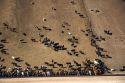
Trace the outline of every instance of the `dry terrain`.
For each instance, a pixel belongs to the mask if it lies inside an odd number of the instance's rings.
[[[0,36],[0,40],[5,39],[6,39],[7,43],[4,43],[6,49],[8,54],[4,54],[0,51],[0,57],[4,58],[6,60],[2,62],[0,62],[0,66],[2,64],[7,66],[7,68],[12,67],[11,61],[12,62],[13,61],[12,56],[17,57],[19,57],[25,61],[19,63],[22,67],[26,68],[25,62],[27,62],[33,66],[38,66],[45,65],[44,62],[51,62],[52,60],[62,63],[66,66],[65,62],[72,62],[73,64],[73,60],[78,61],[76,62],[81,63],[87,59],[89,59],[93,61],[94,59],[98,58],[104,61],[109,68],[119,69],[120,68],[125,65],[124,61],[125,57],[125,27],[124,29],[125,23],[125,4],[124,0],[75,0],[72,2],[73,0],[0,0],[0,31],[1,35]],[[112,57],[113,58],[101,58],[97,56],[96,52],[96,48],[91,45],[91,39],[90,35],[86,31],[88,29],[92,29],[93,33],[97,35],[97,36],[101,36],[105,38],[105,41],[98,41],[97,44],[106,50],[106,54]],[[58,51],[58,52],[53,50],[53,49],[48,47],[41,43],[41,41],[46,37],[53,41],[65,46],[67,50]],[[71,36],[76,36],[74,37],[78,38],[78,43],[76,48],[75,49],[77,52],[82,51],[86,54],[81,54],[80,52],[78,56],[68,54],[67,51],[74,49],[71,45],[71,42],[68,41],[68,38],[71,38]],[[109,30],[113,33],[110,36],[104,33],[104,30]],[[46,30],[42,27],[48,27],[52,31]],[[44,37],[40,37],[40,35],[44,35]],[[17,30],[14,33],[13,29]],[[32,39],[36,41],[36,42],[32,41]],[[82,30],[86,32],[82,32],[81,30]],[[21,42],[22,39],[24,43]],[[97,12],[94,10],[98,10]],[[78,15],[80,14],[81,16]]]
[[[101,83],[99,82],[104,83],[124,83],[125,82],[125,78],[124,77],[116,76],[113,77],[109,76],[108,77],[106,76],[97,77],[99,76],[95,77],[88,77],[90,78],[86,77],[54,77],[54,79],[52,78],[43,78],[45,77],[41,78],[20,78],[6,79],[0,79],[0,82],[3,83],[18,83],[16,82],[21,83],[42,83],[40,82],[45,83],[94,83],[92,82]]]

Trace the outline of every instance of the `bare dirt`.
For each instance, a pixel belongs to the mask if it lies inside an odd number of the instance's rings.
[[[96,55],[95,51],[95,47],[91,46],[91,44],[90,37],[85,35],[86,34],[80,31],[82,30],[80,29],[85,30],[89,28],[92,28],[94,33],[100,36],[100,35],[106,38],[106,41],[100,42],[97,43],[106,50],[108,51],[107,54],[108,54],[113,58],[109,59],[105,59],[101,58],[110,68],[120,68],[124,65],[125,65],[124,61],[125,55],[125,30],[124,26],[125,14],[124,16],[125,3],[121,0],[74,0],[74,3],[71,3],[72,0],[0,0],[0,32],[2,32],[2,35],[0,35],[0,39],[6,39],[8,43],[3,44],[6,46],[4,47],[8,49],[8,51],[9,55],[7,55],[0,53],[0,57],[5,58],[5,61],[0,63],[5,65],[8,67],[12,67],[12,56],[19,57],[24,60],[23,62],[19,63],[22,67],[26,67],[25,62],[27,62],[34,66],[36,65],[38,66],[45,65],[44,62],[50,62],[52,59],[60,63],[65,63],[69,61],[71,62],[75,60],[82,64],[82,61],[89,59],[93,60],[96,58],[100,58]],[[61,51],[57,52],[50,48],[45,46],[39,40],[41,39],[38,34],[43,34],[45,38],[46,37],[50,38],[50,39],[63,45],[69,49],[67,50],[69,50],[73,49],[70,44],[72,44],[66,40],[71,36],[67,34],[69,33],[68,32],[72,33],[72,35],[73,35],[79,39],[79,43],[76,49],[77,51],[81,50],[85,52],[85,55],[80,54],[78,57],[73,55],[72,56],[68,55],[66,51]],[[4,23],[8,24],[10,28],[16,28],[17,33],[11,31],[7,29],[6,28],[3,24]],[[111,36],[106,35],[104,32],[105,29],[108,29],[112,31],[113,35]],[[42,30],[42,26],[50,27],[53,31],[47,31],[43,29]],[[66,26],[64,29],[61,25],[65,22],[72,26]],[[83,14],[85,18],[82,18],[77,14],[74,12],[77,11],[81,14]],[[35,38],[38,42],[33,42],[32,43],[31,38]],[[94,10],[97,9],[101,12],[95,13],[92,9]],[[19,39],[24,39],[25,43],[21,43]],[[40,32],[36,27],[36,26],[40,28]],[[24,33],[28,34],[25,36],[22,34]],[[61,33],[62,29],[65,33]],[[46,21],[43,20],[45,17]],[[92,26],[90,27],[90,23]]]
[[[3,83],[18,83],[16,82],[21,83],[42,83],[40,82],[45,83],[94,83],[92,82],[101,83],[99,82],[104,83],[108,83],[106,82],[111,83],[124,83],[125,79],[123,75],[123,77],[117,76],[111,77],[113,76],[107,76],[109,77],[105,76],[101,76],[101,78],[97,76],[98,77],[88,77],[90,78],[86,77],[78,77],[80,78],[76,77],[55,77],[54,79],[52,78],[44,78],[46,77],[40,78],[20,78],[6,79],[0,79],[0,82]]]
[[[124,19],[125,21],[125,16],[124,12],[125,14],[124,8],[125,10],[125,2],[122,0],[110,0],[106,1],[108,0],[103,1],[99,0],[85,0],[86,8],[89,14],[91,21],[93,29],[95,33],[102,36],[106,38],[106,41],[104,42],[99,43],[102,47],[108,51],[108,52],[112,57],[112,59],[108,60],[109,59],[104,59],[105,62],[110,65],[111,68],[119,68],[123,65],[125,65],[124,62],[125,54],[124,56],[125,52],[125,33],[124,35],[125,30],[124,25],[125,27]],[[106,29],[111,30],[113,34],[111,37],[104,34],[104,30]],[[91,12],[92,8],[93,10],[97,10],[96,9],[100,11],[99,13],[94,13],[92,10]]]

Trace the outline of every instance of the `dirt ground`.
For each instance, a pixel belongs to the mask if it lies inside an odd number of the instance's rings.
[[[112,59],[108,60],[109,59],[104,59],[105,62],[112,68],[116,68],[116,69],[121,67],[121,66],[125,65],[124,63],[125,55],[125,27],[124,29],[125,23],[124,24],[125,17],[125,13],[124,8],[125,10],[125,4],[124,0],[104,0],[106,1],[98,0],[85,0],[85,2],[86,8],[89,14],[90,19],[91,19],[92,26],[95,33],[102,36],[106,38],[106,41],[104,42],[99,43],[104,49],[108,50],[109,53],[112,57]],[[113,34],[111,37],[104,34],[104,30],[106,29],[111,30]],[[90,9],[96,10],[96,9],[100,11],[99,13],[95,13]]]
[[[88,77],[78,77],[80,78],[76,77],[55,77],[54,79],[52,78],[43,78],[45,77],[41,78],[20,78],[6,79],[0,79],[0,82],[3,83],[18,83],[16,82],[21,83],[42,83],[40,82],[45,83],[94,83],[92,82],[101,83],[99,82],[104,83],[124,83],[125,79],[124,76],[120,77],[121,76],[113,76],[115,77],[110,76],[106,77],[108,76],[101,76],[101,78],[97,76],[98,77],[91,77],[91,75],[88,79]]]
[[[121,0],[74,0],[74,3],[72,3],[72,0],[0,0],[0,32],[2,32],[2,35],[0,35],[0,39],[6,39],[8,43],[3,44],[6,46],[4,47],[8,49],[8,51],[9,55],[4,54],[0,53],[0,56],[5,59],[5,61],[0,63],[5,65],[8,67],[12,67],[11,61],[12,62],[13,61],[12,56],[17,57],[19,57],[24,60],[23,62],[19,63],[22,67],[26,67],[25,62],[27,62],[34,66],[38,66],[45,65],[44,62],[51,62],[52,59],[60,63],[64,63],[64,64],[69,61],[71,62],[75,60],[82,64],[82,61],[89,59],[93,60],[96,58],[100,58],[96,55],[95,51],[95,47],[91,46],[91,44],[90,37],[85,35],[85,33],[81,32],[81,30],[85,30],[89,28],[91,28],[92,28],[94,33],[100,36],[100,35],[106,38],[106,41],[101,42],[97,43],[106,50],[108,51],[107,53],[113,58],[109,59],[105,59],[101,58],[110,68],[114,68],[118,69],[125,65],[124,61],[125,55],[125,30],[124,26],[125,14],[124,16],[125,3]],[[76,49],[77,51],[81,50],[85,52],[85,55],[80,54],[78,57],[73,55],[68,55],[66,51],[61,51],[57,52],[50,48],[42,44],[39,40],[43,39],[39,37],[39,33],[50,39],[61,44],[68,48],[68,50],[74,49],[73,48],[67,40],[70,36],[67,32],[73,33],[71,34],[79,39],[79,43]],[[4,23],[8,24],[10,28],[16,28],[17,32],[13,32],[7,29],[3,24]],[[111,36],[104,34],[104,29],[108,29],[112,31],[113,35]],[[52,31],[48,31],[43,29],[43,25],[52,29]],[[82,18],[77,14],[74,12],[76,11],[81,14],[83,14],[84,18]],[[94,10],[97,9],[101,12],[97,13],[91,11],[92,8]],[[66,21],[70,26],[62,27],[62,26]],[[33,38],[39,42],[33,42],[32,43],[31,38]],[[26,43],[21,43],[20,40],[23,39]],[[42,30],[37,30],[36,26],[41,29]],[[26,36],[23,35],[23,33],[26,33]],[[62,34],[61,31],[65,31]],[[92,26],[90,27],[90,22]],[[46,19],[46,21],[43,20]]]

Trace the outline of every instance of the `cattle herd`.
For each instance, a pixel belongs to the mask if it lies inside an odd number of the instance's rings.
[[[97,75],[103,75],[106,73],[111,73],[111,69],[107,67],[105,63],[100,59],[96,59],[92,60],[87,59],[81,63],[78,63],[77,61],[73,59],[73,61],[71,62],[60,63],[55,60],[51,59],[53,60],[49,62],[45,61],[43,65],[39,66],[33,66],[29,63],[21,58],[21,56],[19,57],[11,56],[12,62],[10,62],[12,66],[13,67],[9,67],[9,68],[2,64],[3,63],[7,60],[2,56],[5,55],[9,56],[9,50],[6,46],[6,43],[11,43],[7,40],[9,39],[3,38],[5,39],[0,39],[0,54],[1,52],[0,59],[0,78],[15,77],[45,77],[64,76],[81,76],[88,75],[86,76]],[[69,49],[67,46],[57,42],[58,41],[53,40],[45,35],[45,34],[38,33],[39,39],[34,38],[30,38],[31,42],[35,43],[39,43],[43,45],[48,48],[50,48],[54,51],[56,52],[61,51],[65,51],[69,57],[70,56],[77,57],[82,56],[86,56],[86,52],[83,50],[78,50],[76,49],[79,44],[80,40],[70,32],[70,29],[66,27],[72,26],[71,25],[71,24],[67,22],[63,22],[61,26],[63,28],[64,28],[61,32],[61,34],[63,34],[67,33],[68,35],[67,42],[69,42],[72,49]],[[106,50],[99,45],[98,44],[97,42],[106,41],[106,40],[107,39],[102,36],[98,36],[92,32],[94,31],[90,28],[85,30],[81,29],[80,31],[86,36],[89,37],[91,42],[91,46],[95,47],[96,49],[95,54],[100,58],[113,58],[109,55],[108,55]],[[17,28],[13,28],[7,23],[2,23],[2,28],[8,30],[13,33],[20,34]],[[34,28],[38,30],[40,32],[42,31],[51,32],[53,31],[51,27],[42,26],[42,28],[35,25]],[[82,19],[87,18],[83,14],[75,10],[74,13]],[[109,36],[113,35],[111,34],[113,33],[109,30],[104,30],[104,33]],[[29,43],[24,39],[20,39],[19,42],[24,44],[27,43]],[[26,37],[28,33],[24,32],[21,33],[21,34]],[[22,66],[18,64],[21,63],[24,62],[25,68],[22,67]],[[2,38],[3,33],[4,32],[0,31],[0,38]],[[125,71],[125,66],[122,66],[124,67],[119,70],[121,71]],[[72,0],[70,3],[73,5],[77,4]],[[52,7],[52,10],[54,11],[58,10],[56,8]],[[43,18],[43,21],[45,22],[49,19]],[[64,31],[67,30],[68,32]],[[36,3],[31,3],[34,4]],[[95,11],[98,12],[100,11]]]
[[[43,63],[46,65],[42,66],[31,66],[29,63],[25,62],[25,64],[27,67],[25,69],[21,68],[21,66],[16,63],[12,62],[12,64],[16,67],[10,68],[9,67],[7,71],[4,71],[5,68],[6,70],[6,66],[1,65],[0,68],[0,77],[11,77],[9,78],[14,77],[47,77],[62,76],[81,76],[88,75],[86,76],[91,75],[89,76],[94,75],[101,75],[105,73],[106,72],[110,73],[109,70],[110,70],[100,59],[96,59],[93,61],[87,60],[86,58],[86,62],[85,60],[82,64],[79,64],[77,61],[73,60],[73,63],[69,62],[67,62],[64,64],[59,63],[52,59],[52,61],[51,62],[47,62]],[[21,57],[18,57],[16,58],[12,57],[14,60],[18,62],[22,61],[24,61],[19,58]],[[58,66],[59,70],[57,71],[53,71],[54,68],[57,68]],[[82,66],[83,64],[84,66],[84,67]],[[67,70],[64,69],[67,68]]]
[[[50,47],[56,51],[63,50],[65,50],[68,49],[63,46],[65,45],[59,45],[59,43],[57,43],[53,41],[52,42],[49,38],[45,37],[47,38],[43,38],[45,39],[41,42],[48,47]]]
[[[87,60],[81,63],[83,64],[78,63],[77,61],[73,60],[73,64],[72,62],[66,62],[65,64],[63,63],[59,63],[54,60],[52,60],[50,64],[50,62],[45,62],[44,65],[38,66],[33,66],[19,57],[15,57],[13,56],[11,57],[13,61],[11,62],[12,66],[11,68],[7,68],[5,65],[1,64],[0,67],[0,77],[34,77],[57,76],[75,76],[92,75],[102,75],[106,73],[110,73],[110,69],[99,59],[96,59],[93,61],[86,59]],[[63,45],[60,44],[52,40],[47,37],[44,36],[46,35],[39,34],[40,38],[40,40],[39,41],[34,38],[31,38],[31,41],[35,43],[35,42],[39,42],[47,47],[52,49],[57,52],[60,51],[66,51],[68,55],[74,55],[78,57],[80,55],[86,55],[84,51],[80,50],[78,51],[75,49],[79,43],[79,39],[74,36],[70,34],[69,33],[70,37],[66,40],[71,43],[71,47],[74,49],[68,50],[68,48]],[[105,55],[101,53],[106,51],[105,50],[97,45],[96,42],[97,41],[105,41],[105,38],[101,37],[102,36],[98,37],[92,33],[91,29],[87,29],[86,31],[80,30],[87,36],[91,37],[91,45],[95,47],[96,47],[97,51],[96,52],[97,55],[104,58],[111,58],[109,55]],[[9,55],[8,49],[6,48],[5,47],[4,43],[10,43],[6,40],[8,39],[1,39],[0,47],[1,53],[5,55]],[[3,22],[4,27],[11,31],[12,32],[17,32],[15,28],[14,29],[10,29],[8,24],[4,23]],[[22,66],[17,63],[22,63],[20,62],[25,62],[25,64],[26,68],[22,68]],[[29,43],[24,40],[25,39],[20,39],[20,42],[23,43]],[[43,29],[51,31],[53,30],[44,26]],[[0,61],[1,63],[5,61],[5,59],[1,57],[0,56]],[[107,31],[103,31],[106,33],[110,35],[111,35],[111,32]],[[35,26],[38,30],[42,30],[39,27]],[[22,35],[27,36],[27,33],[22,33]],[[120,70],[124,71],[124,67]],[[64,23],[69,26],[71,26],[67,23]],[[2,32],[0,32],[0,35],[2,35]],[[59,69],[55,71],[54,70],[54,69]]]

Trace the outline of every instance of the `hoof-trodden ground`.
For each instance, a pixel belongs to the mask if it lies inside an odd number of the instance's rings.
[[[23,68],[27,67],[26,63],[27,63],[33,66],[47,66],[46,63],[45,62],[51,63],[56,62],[64,65],[63,69],[60,65],[55,65],[54,71],[58,71],[60,69],[68,70],[66,62],[70,62],[75,65],[74,61],[78,62],[82,67],[86,59],[90,59],[92,62],[96,59],[100,59],[111,69],[115,69],[119,70],[121,68],[125,65],[124,61],[125,57],[125,22],[124,24],[125,18],[125,4],[124,0],[67,0],[0,0],[0,51],[1,49],[0,56],[0,61],[1,59],[0,65],[5,65],[7,70],[15,66],[14,62],[15,63]],[[58,43],[66,48],[65,50],[57,50],[50,46],[46,46],[42,41],[46,38],[53,42]],[[13,58],[18,58],[22,61],[15,62]],[[92,41],[94,37],[95,42]],[[48,66],[48,67],[52,68],[52,66]]]

